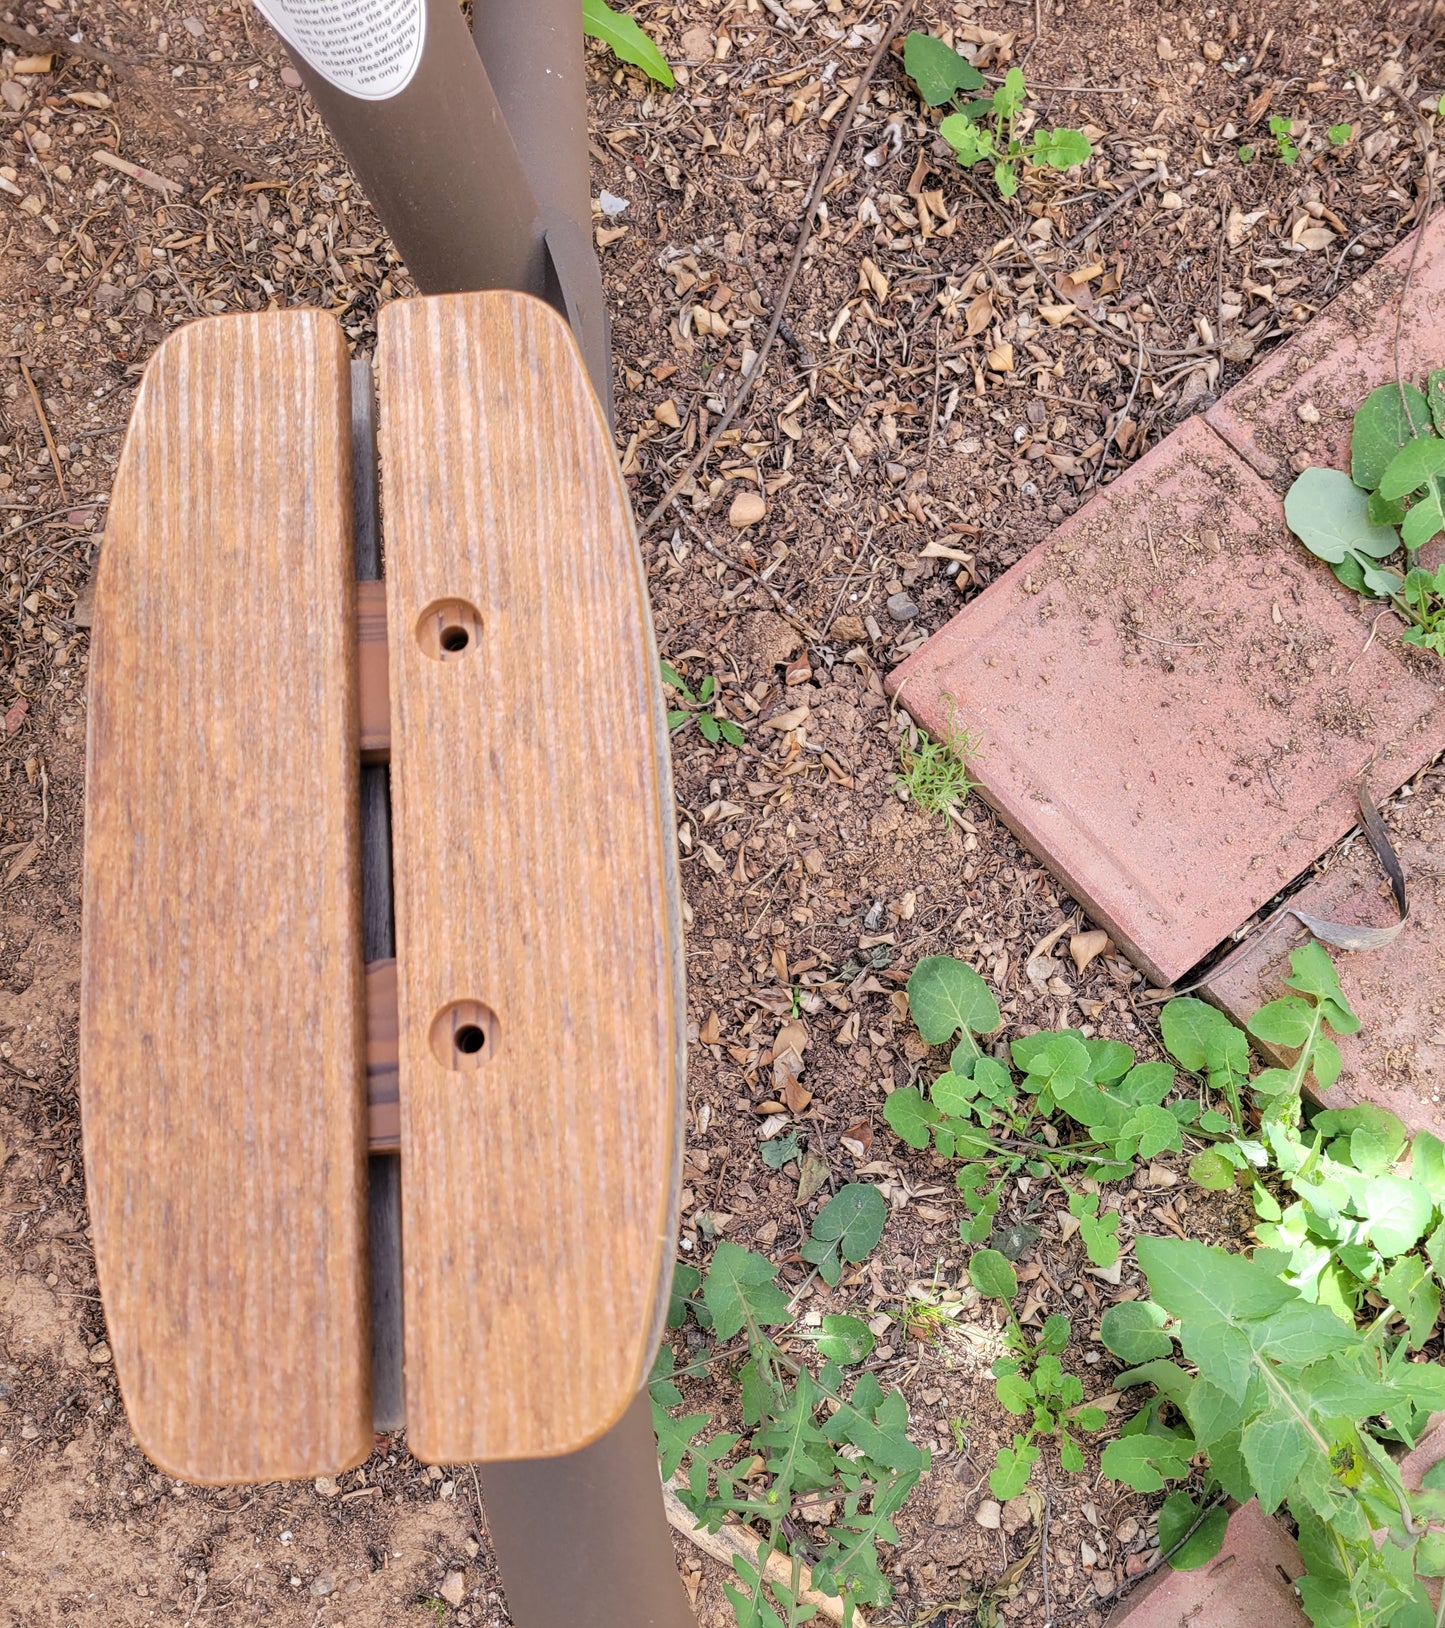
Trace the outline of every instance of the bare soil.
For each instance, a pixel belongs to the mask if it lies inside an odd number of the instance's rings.
[[[766,374],[727,443],[643,539],[662,653],[694,682],[710,673],[746,744],[709,746],[691,725],[675,737],[675,767],[689,934],[691,1053],[683,1255],[701,1261],[719,1234],[772,1254],[808,1316],[843,1306],[888,1319],[877,1355],[935,1453],[934,1469],[903,1518],[892,1620],[1042,1622],[1045,1563],[1056,1617],[1090,1624],[1150,1561],[1150,1501],[1045,1460],[1035,1478],[1050,1511],[1046,1552],[1001,1596],[988,1588],[1030,1544],[1030,1518],[987,1531],[975,1519],[994,1448],[1009,1426],[980,1377],[997,1341],[995,1315],[969,1299],[950,1171],[898,1144],[882,1121],[883,1097],[927,1067],[899,991],[920,954],[968,957],[998,991],[1009,1032],[1078,1023],[1149,1049],[1155,1032],[1137,972],[1108,952],[1078,973],[1065,950],[1082,913],[981,805],[946,823],[893,794],[903,717],[885,702],[881,674],[1146,447],[1239,378],[1255,355],[1297,328],[1410,228],[1423,191],[1415,106],[1442,87],[1431,45],[1396,34],[1371,0],[1257,0],[1247,9],[1159,0],[926,0],[914,26],[956,31],[989,71],[1024,61],[1044,121],[1085,127],[1097,156],[1072,176],[1033,176],[1012,204],[954,166],[894,60],[883,66],[850,133]],[[157,1474],[130,1437],[113,1379],[87,1235],[76,1098],[76,1011],[88,584],[125,421],[143,363],[168,331],[200,314],[308,303],[336,311],[359,354],[373,345],[375,308],[413,287],[261,18],[245,3],[38,0],[6,13],[0,93],[0,582],[0,1218],[0,1624],[394,1623],[432,1609],[460,1623],[505,1624],[476,1483],[468,1469],[424,1470],[392,1439],[339,1484],[194,1490]],[[812,176],[879,30],[877,8],[841,0],[641,2],[636,14],[682,73],[672,95],[592,52],[594,186],[628,202],[598,227],[614,329],[619,453],[644,515],[708,433],[766,327]],[[886,1189],[892,1220],[874,1259],[831,1294],[804,1281],[796,1173],[768,1171],[757,1154],[774,1036],[794,1006],[809,1035],[799,1132],[836,1184],[860,1176]],[[1041,1229],[1022,1266],[1038,1315],[1065,1307],[1076,1320],[1072,1362],[1105,1394],[1112,1369],[1093,1337],[1105,1298],[1138,1287],[1127,1256],[1118,1285],[1088,1274],[1049,1193],[1019,1183],[1004,1213]],[[1188,1193],[1167,1159],[1120,1197],[1124,1227],[1243,1241],[1251,1220],[1239,1203]],[[26,72],[22,28],[84,37],[121,67],[70,56]],[[714,1567],[678,1546],[702,1624],[730,1621]],[[1305,156],[1289,167],[1269,151],[1272,113],[1294,116]],[[182,185],[174,197],[101,165],[104,148]],[[739,532],[726,519],[735,495],[763,493],[766,520]],[[947,1308],[943,1334],[909,1316],[910,1301]],[[697,1398],[724,1423],[735,1402],[723,1384]],[[1336,150],[1322,132],[1344,120],[1353,136]]]

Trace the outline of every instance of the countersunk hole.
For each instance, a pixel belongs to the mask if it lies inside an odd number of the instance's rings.
[[[467,658],[479,646],[482,633],[482,616],[474,605],[462,599],[449,598],[432,602],[420,615],[415,626],[415,636],[422,651],[431,658],[444,662]]]
[[[443,1067],[456,1072],[482,1068],[496,1052],[498,1041],[498,1021],[493,1009],[472,998],[449,1002],[435,1016],[430,1027],[429,1040],[434,1056]]]

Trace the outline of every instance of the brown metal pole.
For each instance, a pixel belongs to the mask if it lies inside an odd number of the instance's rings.
[[[426,0],[415,60],[406,57],[404,30],[354,72],[356,58],[323,38],[328,11],[306,0],[257,0],[286,40],[299,72],[423,293],[509,287],[545,298],[567,317],[611,423],[612,393],[607,310],[592,241],[583,44],[579,0],[477,0],[474,49],[454,0]],[[526,1628],[696,1628],[677,1571],[665,1518],[649,1406],[645,1390],[615,1427],[590,1447],[562,1458],[481,1466],[489,1529],[513,1621]],[[378,1158],[371,1169],[371,1232],[379,1429],[400,1418],[398,1163]],[[383,953],[389,940],[387,790],[382,768],[364,785],[368,953]],[[358,576],[377,575],[374,481],[359,480]],[[354,380],[358,462],[370,461],[370,377],[359,363]],[[388,80],[388,63],[405,59],[394,86]]]
[[[590,1447],[562,1458],[479,1466],[488,1527],[512,1618],[526,1628],[697,1628],[680,1580],[662,1507],[658,1461],[645,1391],[615,1428]]]
[[[455,0],[426,0],[419,57],[404,85],[389,96],[351,94],[364,83],[341,56],[305,30],[295,19],[317,9],[288,0],[268,0],[260,6],[278,28],[307,87],[423,293],[509,288],[551,298],[541,209],[486,71]]]
[[[584,43],[577,0],[475,0],[472,32],[541,210],[549,256],[562,308],[582,349],[592,382],[611,424],[613,418],[610,330],[601,274],[593,244]]]

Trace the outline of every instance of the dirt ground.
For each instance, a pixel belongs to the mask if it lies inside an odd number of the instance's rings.
[[[902,1519],[890,1622],[911,1622],[999,1576],[1030,1538],[976,1524],[987,1469],[1007,1423],[977,1379],[992,1354],[993,1316],[956,1289],[964,1262],[949,1171],[892,1138],[881,1105],[922,1063],[899,989],[920,954],[948,951],[972,960],[998,993],[1009,1030],[1081,1023],[1149,1050],[1154,1032],[1138,974],[1112,953],[1077,973],[1064,948],[1082,913],[976,801],[947,823],[892,794],[904,718],[885,702],[881,676],[951,612],[1181,419],[1201,409],[1410,229],[1422,191],[1420,102],[1443,88],[1433,45],[1390,30],[1374,0],[1256,0],[1249,8],[1155,0],[926,0],[913,26],[953,31],[988,70],[1023,61],[1045,121],[1084,127],[1096,156],[1075,174],[1036,176],[1006,205],[948,159],[896,60],[882,67],[849,134],[765,375],[727,443],[642,538],[662,653],[694,683],[710,673],[745,746],[709,745],[690,724],[674,742],[687,917],[691,1048],[683,1253],[698,1261],[718,1234],[769,1252],[798,1287],[796,1174],[766,1169],[756,1149],[772,1039],[794,1006],[809,1033],[799,1133],[837,1182],[876,1180],[893,1208],[882,1246],[852,1282],[802,1296],[804,1314],[848,1307],[880,1321],[882,1378],[903,1388],[935,1467]],[[8,12],[0,84],[0,716],[0,1624],[301,1623],[506,1622],[474,1476],[426,1469],[390,1439],[339,1484],[194,1490],[156,1473],[130,1437],[114,1383],[87,1236],[76,1098],[76,1009],[89,581],[122,432],[142,365],[168,331],[200,314],[298,304],[335,310],[360,355],[373,346],[375,309],[412,286],[261,18],[245,3],[34,0]],[[758,346],[797,236],[802,199],[889,8],[843,0],[640,2],[635,12],[680,72],[670,95],[593,50],[594,188],[627,203],[597,231],[614,326],[619,454],[643,517],[681,473]],[[1149,1562],[1151,1501],[1046,1460],[1036,1477],[1051,1512],[1047,1553],[1056,1616],[1089,1625]],[[1043,1231],[1021,1268],[1041,1308],[1075,1316],[1072,1363],[1087,1375],[1104,1354],[1091,1336],[1111,1285],[1087,1274],[1048,1197],[1020,1189],[1004,1212]],[[1242,1239],[1248,1216],[1209,1195],[1189,1196],[1167,1159],[1123,1195],[1124,1237],[1145,1229]],[[706,1628],[730,1620],[713,1567],[679,1544],[684,1575]],[[115,62],[68,54],[40,68],[20,30],[77,35]],[[1018,1624],[1043,1622],[1038,1565],[997,1609]],[[928,1342],[910,1337],[909,1301],[948,1306],[950,1331]],[[1304,156],[1290,167],[1271,152],[1267,118],[1292,116]],[[766,519],[739,531],[727,516],[742,492],[765,496]],[[104,164],[115,153],[178,185],[161,191]],[[726,1421],[732,1397],[692,1394]]]

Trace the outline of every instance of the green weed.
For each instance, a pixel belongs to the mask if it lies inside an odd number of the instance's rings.
[[[1300,157],[1300,150],[1292,134],[1293,121],[1289,117],[1279,116],[1271,116],[1268,123],[1269,132],[1274,144],[1276,156],[1287,166],[1292,166]]]
[[[978,1292],[1010,1303],[1018,1287],[1005,1240],[1021,1229],[996,1226],[1002,1186],[1017,1171],[1058,1182],[1096,1266],[1119,1259],[1118,1214],[1104,1209],[1098,1183],[1130,1174],[1139,1161],[1198,1140],[1189,1175],[1203,1187],[1252,1189],[1260,1244],[1249,1257],[1185,1239],[1138,1236],[1132,1246],[1152,1298],[1115,1304],[1101,1318],[1100,1339],[1125,1366],[1114,1385],[1153,1392],[1102,1452],[1102,1473],[1147,1494],[1204,1474],[1198,1497],[1181,1485],[1168,1493],[1159,1514],[1160,1550],[1177,1570],[1204,1565],[1218,1553],[1227,1519],[1224,1498],[1290,1509],[1308,1570],[1298,1587],[1314,1628],[1428,1628],[1438,1622],[1421,1580],[1445,1575],[1445,1468],[1430,1472],[1421,1491],[1406,1491],[1389,1448],[1414,1444],[1445,1400],[1445,1368],[1420,1356],[1438,1332],[1445,1258],[1445,1144],[1372,1106],[1308,1113],[1301,1093],[1334,1085],[1342,1065],[1335,1037],[1359,1029],[1327,951],[1313,942],[1293,952],[1286,994],[1255,1012],[1245,1032],[1204,1002],[1183,996],[1162,1008],[1161,1039],[1176,1064],[1136,1063],[1129,1047],[1070,1031],[1021,1036],[1010,1047],[1011,1070],[979,1042],[1001,1026],[997,1004],[974,969],[945,956],[921,959],[909,983],[910,1010],[925,1042],[952,1047],[948,1070],[929,1087],[895,1090],[884,1105],[887,1122],[910,1145],[961,1159],[962,1238],[979,1245],[969,1269]],[[1070,1430],[1102,1426],[1058,1361],[1068,1330],[1052,1317],[1032,1341],[1009,1311],[1009,1355],[994,1365],[1000,1403],[1030,1423],[999,1453],[989,1482],[996,1498],[1021,1492],[1039,1455],[1038,1438],[1058,1434],[1063,1469],[1083,1466]],[[1285,1066],[1255,1067],[1249,1037],[1289,1055]],[[1196,1092],[1216,1093],[1222,1107],[1204,1107]],[[1179,1071],[1196,1086],[1179,1096]]]
[[[987,1248],[976,1251],[969,1262],[970,1280],[981,1295],[1002,1301],[1006,1315],[1005,1344],[1011,1355],[996,1360],[992,1368],[999,1402],[1010,1415],[1028,1418],[1027,1427],[1013,1435],[1011,1445],[998,1448],[989,1480],[992,1495],[1002,1502],[1021,1494],[1040,1455],[1035,1436],[1058,1436],[1061,1468],[1072,1473],[1083,1472],[1084,1456],[1069,1427],[1090,1432],[1103,1429],[1108,1417],[1101,1408],[1085,1404],[1081,1379],[1064,1370],[1059,1358],[1071,1339],[1069,1318],[1057,1313],[1046,1318],[1037,1340],[1030,1340],[1010,1304],[1019,1287],[1013,1264],[999,1251]]]
[[[914,731],[905,732],[899,743],[900,772],[893,781],[894,788],[906,792],[908,800],[930,813],[937,813],[947,822],[949,810],[961,804],[978,784],[971,776],[971,760],[979,755],[979,737],[967,730],[960,732],[951,730],[944,740],[933,740]]]
[[[792,1323],[788,1296],[776,1282],[777,1268],[763,1257],[724,1240],[716,1246],[705,1277],[694,1267],[679,1267],[668,1326],[678,1328],[690,1313],[719,1349],[741,1335],[744,1345],[737,1368],[743,1430],[703,1437],[710,1414],[672,1412],[685,1402],[677,1381],[701,1372],[709,1354],[677,1371],[672,1347],[664,1343],[651,1376],[652,1409],[664,1478],[674,1477],[686,1461],[689,1471],[678,1497],[709,1531],[731,1515],[752,1524],[759,1537],[755,1564],[734,1560],[735,1582],[724,1586],[741,1628],[792,1628],[813,1614],[796,1600],[802,1555],[808,1553],[813,1587],[843,1601],[843,1621],[850,1624],[859,1605],[885,1605],[893,1592],[881,1568],[878,1545],[898,1542],[893,1519],[929,1465],[929,1453],[908,1440],[908,1408],[900,1391],[885,1391],[871,1372],[850,1381],[844,1371],[866,1361],[875,1339],[861,1318],[828,1313],[817,1332],[772,1334]],[[844,1262],[857,1263],[877,1244],[887,1212],[881,1194],[869,1184],[848,1184],[818,1213],[803,1251],[829,1283],[837,1283]],[[763,1567],[771,1551],[794,1555],[793,1586],[764,1582]],[[780,1342],[807,1338],[823,1361],[815,1371],[794,1358]],[[795,1546],[799,1522],[823,1528],[810,1549]],[[832,1519],[819,1524],[815,1513],[824,1505],[836,1506]]]
[[[1404,640],[1445,658],[1445,567],[1433,574],[1418,567],[1419,551],[1445,529],[1445,368],[1430,372],[1424,393],[1411,383],[1382,385],[1357,408],[1351,432],[1351,473],[1311,466],[1298,476],[1286,497],[1286,519],[1291,529],[1308,550],[1328,564],[1338,580],[1361,595],[1388,601],[1407,624]],[[1389,563],[1403,547],[1403,564]]]
[[[745,737],[741,729],[716,709],[713,699],[716,691],[716,681],[711,674],[704,677],[695,693],[668,662],[660,662],[663,682],[675,691],[683,702],[682,706],[669,709],[666,720],[669,730],[675,732],[694,720],[704,741],[715,745],[720,739],[735,747],[743,745]]]
[[[1081,131],[1069,128],[1035,129],[1022,138],[1015,132],[1029,96],[1022,69],[1011,67],[991,94],[960,102],[961,94],[988,91],[986,79],[973,64],[932,35],[915,31],[905,37],[904,68],[929,107],[952,106],[955,110],[943,118],[938,130],[965,168],[989,163],[999,193],[1009,199],[1019,192],[1021,166],[1032,165],[1066,171],[1089,160],[1093,147]]]
[[[669,89],[674,88],[674,75],[654,43],[643,31],[632,17],[609,7],[604,0],[582,0],[583,33],[608,46],[621,61],[639,67],[650,77]]]

